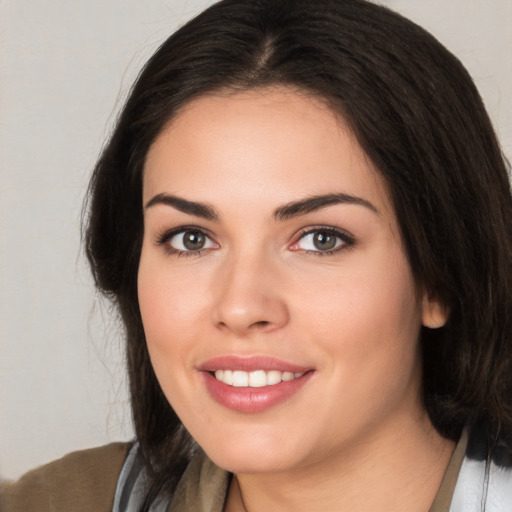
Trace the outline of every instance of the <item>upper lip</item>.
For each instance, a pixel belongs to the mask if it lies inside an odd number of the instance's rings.
[[[313,368],[299,365],[268,356],[254,356],[246,357],[234,355],[226,355],[214,357],[202,363],[198,366],[198,370],[211,372],[217,370],[236,370],[249,372],[259,370],[269,371],[274,370],[284,372],[303,373]]]

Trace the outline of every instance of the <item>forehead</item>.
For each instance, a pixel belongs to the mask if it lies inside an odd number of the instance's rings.
[[[389,209],[389,196],[383,178],[376,171],[343,119],[323,102],[307,94],[282,87],[221,95],[202,96],[190,102],[164,129],[149,150],[144,171],[144,200],[162,192],[177,194],[196,200],[236,203],[236,197],[244,197],[246,204],[267,201],[283,202],[295,200],[301,196],[334,193],[347,193],[360,195]]]

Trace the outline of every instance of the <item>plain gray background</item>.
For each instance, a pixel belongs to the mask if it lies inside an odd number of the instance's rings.
[[[74,450],[132,437],[125,385],[120,328],[108,306],[96,298],[80,246],[80,213],[89,174],[129,88],[140,67],[162,40],[191,16],[213,2],[207,0],[0,0],[0,407],[0,474],[13,479],[28,469]],[[512,0],[389,0],[381,1],[427,28],[464,62],[477,83],[492,118],[506,155],[512,155]]]

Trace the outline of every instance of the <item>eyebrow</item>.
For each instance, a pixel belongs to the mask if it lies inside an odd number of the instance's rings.
[[[342,193],[335,193],[308,197],[304,199],[287,203],[279,207],[272,213],[275,220],[282,221],[310,213],[329,206],[339,204],[350,204],[362,206],[367,208],[378,215],[379,213],[378,209],[369,201],[360,197]],[[156,195],[146,203],[145,208],[147,209],[158,204],[170,206],[184,213],[192,215],[212,221],[219,221],[221,216],[212,206],[206,203],[191,201],[181,198],[177,196],[161,193]]]
[[[220,220],[220,216],[213,207],[205,203],[191,201],[175,196],[162,193],[156,195],[146,203],[145,208],[147,209],[155,205],[160,204],[170,206],[184,213],[193,215],[207,220],[216,221]]]
[[[341,204],[350,204],[362,206],[367,208],[378,215],[378,210],[372,203],[365,199],[352,195],[341,193],[312,196],[301,200],[288,203],[276,209],[273,215],[276,220],[285,220],[312,212],[332,205]]]

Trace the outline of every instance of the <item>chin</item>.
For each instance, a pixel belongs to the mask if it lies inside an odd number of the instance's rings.
[[[272,473],[288,470],[292,464],[290,458],[279,454],[270,454],[254,453],[246,450],[246,453],[216,453],[218,452],[207,453],[211,460],[218,466],[234,474],[251,474]]]
[[[293,449],[290,442],[284,443],[280,435],[276,438],[260,437],[256,438],[249,433],[241,436],[227,435],[223,438],[199,444],[213,462],[218,466],[233,473],[240,474],[267,473],[283,471],[293,466],[296,459],[300,458],[297,449]]]

